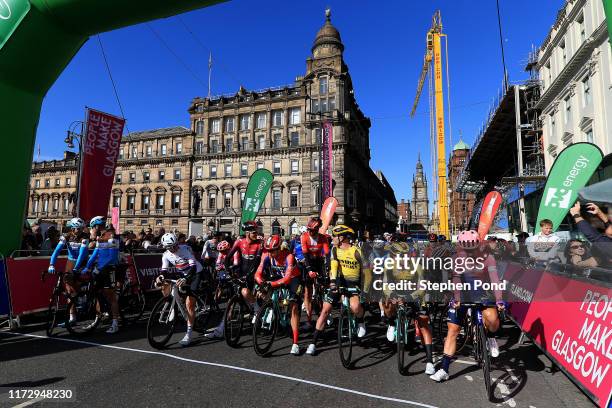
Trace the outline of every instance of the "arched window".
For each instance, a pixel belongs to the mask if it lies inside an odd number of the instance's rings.
[[[263,235],[263,224],[260,219],[259,221],[258,219],[257,223],[258,227],[258,234]]]
[[[291,235],[298,235],[299,233],[299,225],[294,221],[290,226],[290,231]]]
[[[277,221],[279,220],[274,220],[271,227],[271,233],[281,235],[281,232],[282,234],[280,223]]]

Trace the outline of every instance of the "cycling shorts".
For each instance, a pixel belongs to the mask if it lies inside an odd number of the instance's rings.
[[[447,315],[447,322],[462,326],[465,319],[466,314],[468,307],[466,306],[459,306],[459,308],[449,308]],[[491,304],[487,302],[488,303],[483,303],[483,307],[488,308],[492,307],[496,307],[495,303]]]

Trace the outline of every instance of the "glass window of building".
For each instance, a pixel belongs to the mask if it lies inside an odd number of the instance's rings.
[[[196,167],[196,178],[198,179],[202,179],[203,175],[203,168],[201,167]]]
[[[176,154],[181,154],[182,152],[182,143],[180,142],[176,144]]]
[[[122,160],[124,157],[124,152],[122,147],[119,152],[119,160]]]
[[[129,172],[129,179],[131,183],[132,181],[132,183],[136,181],[136,174],[135,172],[131,172],[130,174]]]
[[[257,128],[260,129],[265,128],[266,124],[266,113],[264,112],[258,112],[256,116]]]
[[[290,192],[290,207],[294,208],[298,207],[298,190],[296,189],[292,189]]]
[[[217,176],[217,166],[215,165],[211,165],[210,168],[210,177],[212,178],[216,178]]]
[[[67,186],[71,186],[71,178],[69,177],[65,179],[65,185]]]
[[[590,78],[588,75],[582,80],[583,96],[583,106],[587,106],[590,104],[591,100]]]
[[[322,95],[326,95],[328,92],[328,78],[326,77],[321,77],[319,80],[319,94]]]
[[[281,135],[280,133],[277,133],[273,134],[273,147],[276,148],[280,148],[281,146]]]
[[[330,97],[328,100],[328,107],[329,111],[334,111],[336,109],[335,98],[336,97]]]
[[[128,198],[127,206],[127,210],[134,210],[135,206],[135,196],[133,195],[129,195]]]
[[[240,176],[243,177],[247,177],[248,175],[248,166],[246,163],[242,163],[240,167]]]
[[[144,171],[143,174],[143,181],[145,182],[149,182],[150,180],[150,172],[148,171]]]
[[[121,183],[122,179],[122,175],[121,173],[117,173],[115,176],[115,183]]]
[[[266,148],[265,136],[264,135],[260,135],[258,139],[258,140],[259,149],[263,149],[262,150]]]
[[[229,133],[234,132],[234,119],[233,117],[229,117],[225,119],[225,132]]]
[[[174,175],[173,179],[176,181],[180,180],[181,178],[181,170],[179,169],[175,169],[174,171]]]
[[[163,194],[157,194],[156,201],[156,209],[159,210],[163,210],[165,205],[165,195]]]
[[[580,13],[576,21],[577,21],[578,26],[578,30],[580,37],[582,43],[586,40],[586,31],[584,21],[584,13]]]
[[[233,150],[233,138],[227,138],[226,141],[226,152],[232,152]]]
[[[38,179],[36,180],[35,181],[35,188],[40,188],[40,180]]]
[[[220,118],[210,119],[210,133],[219,133],[220,131]]]
[[[215,192],[211,192],[209,193],[208,208],[211,209],[216,209],[216,194]]]
[[[272,193],[273,193],[272,200],[272,208],[275,209],[280,209],[281,207],[281,191],[278,189],[274,189]]]
[[[328,112],[328,104],[327,99],[323,99],[321,100],[320,101],[320,108],[321,112]]]
[[[145,211],[148,211],[150,208],[150,196],[147,194],[146,194],[142,196],[141,203],[141,209]]]
[[[225,177],[231,177],[232,175],[232,165],[230,164],[226,164],[225,167]]]
[[[137,147],[133,146],[132,149],[131,158],[137,158]]]
[[[559,43],[559,47],[560,49],[562,62],[563,66],[565,66],[567,62],[567,54],[565,38]]]
[[[272,126],[277,127],[283,126],[283,111],[281,110],[276,110],[272,112]]]
[[[204,133],[204,123],[202,120],[198,120],[196,123],[196,134],[199,135],[203,135]]]
[[[60,180],[61,179],[57,178],[55,180],[55,186],[58,187],[60,186]]]
[[[176,192],[172,194],[172,205],[171,203],[172,209],[180,209],[180,198],[181,194],[178,192]]]
[[[45,186],[46,188],[50,187],[50,179],[45,179]]]
[[[299,124],[301,120],[300,115],[300,108],[292,108],[290,111],[290,123],[291,125],[295,125]]]
[[[585,132],[585,134],[586,142],[593,143],[594,143],[594,138],[593,131],[592,127]]]
[[[232,195],[231,192],[227,191],[224,194],[224,207],[227,208],[231,208]]]
[[[241,149],[245,151],[248,150],[249,150],[249,139],[248,137],[244,137],[242,138]]]
[[[158,173],[158,180],[162,181],[165,180],[165,172],[164,170],[160,170]]]
[[[311,112],[314,113],[318,113],[320,108],[319,100],[315,99],[311,101]]]
[[[299,161],[297,160],[291,160],[291,174],[294,175],[298,174],[299,170]]]
[[[318,172],[319,170],[319,159],[317,158],[313,158],[313,165],[312,167],[314,172]]]
[[[274,161],[273,164],[273,174],[278,175],[282,174],[281,173],[281,162],[279,161]]]
[[[565,109],[565,124],[567,124],[571,119],[571,103],[570,96],[568,96],[564,99]]]
[[[151,157],[152,155],[152,147],[151,145],[147,145],[145,149],[146,149],[146,155],[147,157]]]
[[[197,143],[196,141],[196,154],[202,154],[203,152],[203,147],[204,145],[202,141],[198,141]]]
[[[258,169],[262,169],[264,168],[264,164],[263,162],[259,162],[256,164],[256,168]]]
[[[240,191],[239,196],[240,194],[240,206],[241,208],[244,207],[245,191]]]
[[[165,144],[161,144],[160,148],[161,150],[161,155],[163,156],[167,155],[167,145]]]
[[[290,145],[291,147],[295,147],[299,146],[299,132],[295,131],[294,131],[290,133]]]
[[[216,140],[211,140],[211,153],[215,154],[219,152],[219,144],[218,140],[214,139]]]
[[[250,128],[250,115],[248,114],[244,114],[240,116],[240,130],[249,130]]]

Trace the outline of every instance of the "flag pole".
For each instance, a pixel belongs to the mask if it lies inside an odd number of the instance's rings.
[[[211,81],[212,63],[212,52],[209,53],[208,72],[208,97],[210,100],[211,94]]]

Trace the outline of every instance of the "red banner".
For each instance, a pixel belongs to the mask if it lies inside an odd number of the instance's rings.
[[[494,221],[496,215],[499,207],[502,201],[502,197],[500,193],[496,191],[490,191],[486,196],[483,202],[482,207],[480,214],[478,229],[478,234],[483,241],[485,237]]]
[[[119,207],[113,207],[111,210],[111,221],[116,233],[119,234],[121,233],[120,229],[119,220],[120,216]]]
[[[79,182],[78,203],[79,212],[77,216],[87,220],[99,215],[107,216],[110,197],[114,176],[125,120],[93,109],[88,109],[85,134],[82,141],[81,170]]]
[[[332,196],[333,194],[332,175],[333,153],[332,155],[333,135],[333,126],[331,122],[327,121],[323,123],[322,142],[322,185],[323,201]]]
[[[336,209],[338,202],[335,197],[328,197],[325,201],[322,208],[320,215],[322,221],[322,225],[319,230],[320,233],[325,234],[327,233],[327,229],[331,222],[335,214]]]

